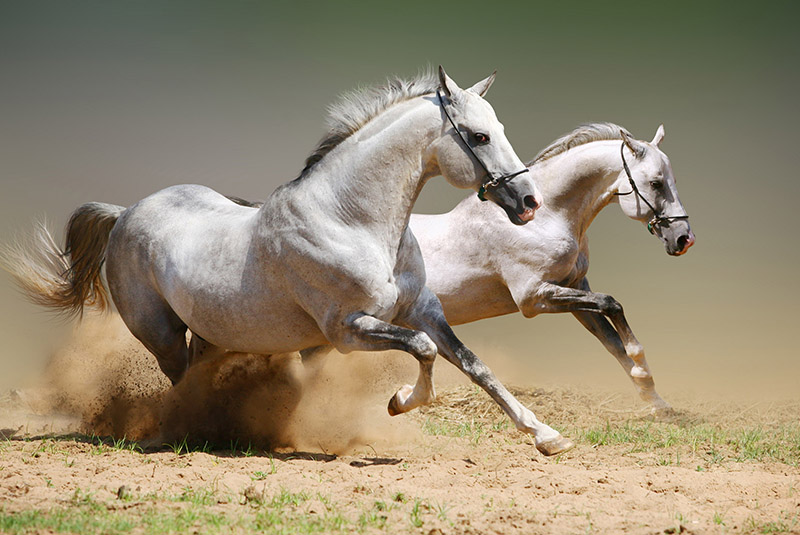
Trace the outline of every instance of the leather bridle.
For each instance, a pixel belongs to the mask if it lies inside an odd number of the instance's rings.
[[[458,136],[464,145],[470,153],[481,166],[489,179],[482,184],[478,192],[478,196],[481,201],[486,201],[485,194],[490,189],[494,189],[504,184],[513,178],[519,175],[529,171],[529,169],[525,168],[519,171],[495,177],[492,172],[489,171],[487,167],[474,151],[471,146],[461,132],[449,113],[438,88],[436,92],[441,107],[450,123]]]
[[[625,141],[623,140],[620,151],[624,170],[631,186],[632,190],[624,193],[616,192],[615,195],[620,196],[625,196],[634,193],[641,199],[652,212],[653,216],[649,221],[647,225],[648,230],[651,234],[655,234],[655,227],[668,226],[671,221],[683,219],[688,219],[689,215],[667,216],[662,215],[641,193],[633,179],[628,165],[624,155]]]

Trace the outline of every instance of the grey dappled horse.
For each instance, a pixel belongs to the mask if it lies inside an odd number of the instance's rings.
[[[622,127],[608,123],[586,124],[557,140],[544,150],[528,166],[545,200],[534,221],[523,228],[497,224],[503,213],[475,198],[467,198],[449,213],[438,215],[412,215],[410,226],[419,243],[425,262],[428,287],[439,297],[449,323],[455,325],[519,311],[528,318],[543,313],[571,312],[614,355],[633,382],[641,397],[656,411],[668,410],[669,406],[657,393],[642,347],[630,329],[619,302],[609,295],[592,292],[586,275],[589,265],[587,230],[597,214],[610,203],[618,202],[626,215],[645,224],[663,242],[668,255],[682,255],[694,244],[695,238],[678,195],[670,161],[658,146],[664,137],[664,128],[660,125],[652,142],[634,140]]]
[[[389,402],[390,414],[405,412],[434,399],[432,371],[437,351],[485,389],[525,432],[533,433],[537,449],[549,455],[572,447],[572,443],[541,422],[503,387],[488,368],[455,337],[434,294],[425,288],[424,264],[417,243],[407,226],[414,201],[428,178],[441,174],[454,186],[475,190],[501,207],[514,224],[530,221],[540,201],[528,171],[512,149],[490,105],[482,97],[494,80],[494,75],[463,91],[440,68],[438,80],[426,75],[410,82],[394,81],[385,87],[353,93],[332,110],[330,132],[308,159],[299,178],[277,189],[259,209],[240,205],[206,187],[191,185],[169,187],[127,208],[92,202],[77,209],[68,225],[66,255],[42,232],[39,253],[20,250],[5,262],[35,302],[80,313],[87,301],[101,308],[108,302],[99,267],[105,260],[108,290],[126,326],[156,357],[162,370],[175,384],[195,357],[225,350],[270,355],[330,344],[339,351],[400,349],[414,355],[421,367],[416,385],[402,387]],[[187,328],[193,335],[187,348]]]

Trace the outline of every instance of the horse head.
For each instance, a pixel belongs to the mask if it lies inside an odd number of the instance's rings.
[[[676,183],[669,159],[658,147],[664,137],[664,128],[661,124],[651,142],[640,141],[632,138],[625,132],[621,130],[622,140],[621,152],[623,161],[623,169],[618,180],[618,188],[621,208],[626,215],[647,224],[649,230],[663,242],[667,253],[674,256],[683,255],[695,242],[695,236],[691,229],[686,212],[679,198]]]
[[[517,225],[522,225],[533,219],[535,211],[541,203],[541,197],[526,167],[514,151],[504,132],[504,127],[497,118],[491,105],[483,98],[495,79],[495,73],[468,89],[461,89],[445,72],[440,65],[439,70],[440,86],[436,97],[442,110],[443,126],[442,136],[433,146],[440,173],[454,186],[476,190],[482,200],[491,200],[505,210],[510,220]]]

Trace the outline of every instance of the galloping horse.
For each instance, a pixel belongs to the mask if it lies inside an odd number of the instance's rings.
[[[427,275],[427,286],[439,297],[449,323],[455,325],[519,311],[528,318],[543,313],[571,312],[616,358],[633,382],[641,397],[650,404],[654,412],[667,411],[670,407],[657,393],[643,350],[628,324],[619,302],[609,295],[592,292],[586,275],[589,265],[587,230],[598,213],[609,204],[617,202],[626,215],[645,224],[664,244],[667,254],[683,255],[696,241],[680,199],[669,159],[659,148],[665,129],[660,126],[651,142],[634,140],[627,130],[610,123],[583,125],[552,143],[528,165],[545,201],[534,221],[524,227],[496,224],[503,216],[494,206],[468,197],[449,213],[438,215],[412,215],[410,226],[422,249]]]
[[[242,206],[208,188],[195,185],[174,186],[151,195],[128,208],[92,202],[77,208],[68,225],[65,252],[44,232],[37,252],[20,250],[5,262],[34,301],[79,314],[87,302],[104,309],[108,301],[100,270],[105,261],[108,291],[128,329],[155,355],[163,372],[175,383],[199,355],[226,350],[269,355],[329,344],[340,351],[401,349],[415,356],[420,367],[416,385],[402,387],[388,402],[391,415],[405,412],[433,400],[432,368],[438,351],[490,394],[522,430],[533,434],[538,450],[549,455],[573,447],[571,442],[540,421],[502,386],[485,364],[459,341],[447,323],[436,295],[425,288],[425,271],[420,250],[407,225],[414,202],[427,179],[440,174],[457,187],[473,189],[500,206],[512,222],[521,225],[531,220],[541,200],[527,169],[513,151],[490,105],[482,97],[494,80],[494,74],[464,91],[439,68],[439,78],[425,77],[352,94],[332,110],[330,133],[321,141],[298,178],[276,190],[260,208]],[[187,348],[187,328],[193,335]]]

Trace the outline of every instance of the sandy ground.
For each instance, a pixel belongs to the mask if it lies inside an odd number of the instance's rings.
[[[343,531],[438,534],[517,533],[800,533],[800,450],[795,442],[782,456],[768,454],[745,460],[732,442],[709,443],[707,430],[756,429],[797,428],[800,402],[760,404],[710,403],[695,399],[672,399],[679,412],[671,422],[652,422],[634,396],[574,388],[515,388],[514,393],[541,418],[577,441],[576,449],[551,459],[537,453],[530,438],[514,430],[481,392],[468,385],[445,385],[435,406],[392,419],[384,406],[400,382],[414,377],[414,364],[398,357],[394,368],[366,370],[372,356],[334,357],[311,377],[291,358],[267,360],[242,355],[207,364],[174,389],[168,387],[145,352],[120,331],[105,324],[86,331],[55,357],[40,388],[5,394],[0,401],[0,428],[6,439],[0,443],[0,510],[6,514],[76,507],[76,497],[88,496],[113,513],[154,507],[169,510],[187,506],[185,496],[205,496],[204,507],[234,519],[285,495],[302,496],[281,511],[310,518],[336,514],[347,520]],[[592,438],[591,431],[651,427],[663,437],[674,431],[676,440],[656,443],[647,439],[606,443]],[[139,446],[131,450],[91,434],[138,439]],[[184,436],[195,451],[187,452],[181,445]],[[77,366],[86,358],[94,359],[95,366]],[[194,532],[208,531],[201,523]]]

